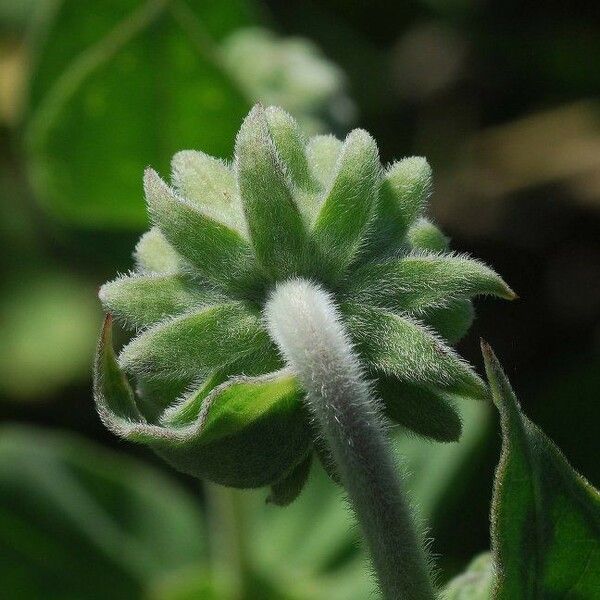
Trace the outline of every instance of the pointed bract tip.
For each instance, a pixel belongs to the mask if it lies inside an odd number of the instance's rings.
[[[251,109],[245,118],[243,123],[254,121],[259,119],[264,120],[265,118],[265,107],[260,103],[256,103]]]
[[[148,189],[155,188],[161,184],[162,180],[158,174],[154,169],[150,167],[146,167],[144,171],[144,175],[143,179],[145,192],[148,193]]]
[[[270,105],[265,108],[264,109],[265,114],[270,115],[280,115],[285,116],[291,119],[293,119],[292,115],[287,111],[280,107],[276,105]]]
[[[414,155],[402,158],[400,162],[406,165],[412,165],[415,167],[419,167],[425,170],[431,171],[431,166],[427,158],[423,156]]]
[[[490,345],[484,338],[480,338],[480,345],[482,353],[485,359],[485,357],[491,358],[494,354],[494,353],[491,346]]]
[[[111,342],[112,336],[112,331],[113,317],[111,313],[107,313],[102,326],[101,339],[102,346],[107,345]]]
[[[512,301],[519,299],[519,297],[517,293],[505,282],[503,282],[505,287],[503,296],[502,297],[507,300]]]
[[[235,143],[235,155],[237,160],[242,149],[248,145],[252,146],[258,141],[264,142],[269,137],[268,125],[264,107],[260,104],[255,104],[243,120],[237,135]]]
[[[371,142],[375,141],[371,134],[364,129],[360,128],[355,128],[348,133],[346,137],[346,142],[357,139],[366,141]]]
[[[175,153],[172,158],[171,161],[172,168],[185,167],[183,168],[193,166],[197,162],[198,158],[203,156],[202,152],[195,150],[188,149],[184,150],[181,150]]]

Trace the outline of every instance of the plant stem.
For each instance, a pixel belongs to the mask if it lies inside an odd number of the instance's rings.
[[[327,443],[371,553],[372,560],[384,597],[388,600],[431,600],[436,596],[429,572],[427,557],[396,468],[379,405],[363,375],[363,371],[342,324],[337,309],[330,296],[317,286],[306,280],[297,279],[278,285],[264,309],[269,332],[305,389],[307,405]]]
[[[228,597],[236,599],[243,597],[247,567],[246,547],[244,542],[245,536],[245,522],[242,503],[239,491],[206,481],[204,486],[209,522],[210,555],[213,572],[217,581],[223,581],[227,583]]]

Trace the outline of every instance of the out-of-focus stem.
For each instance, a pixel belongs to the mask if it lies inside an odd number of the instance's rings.
[[[227,586],[228,598],[242,598],[244,594],[245,578],[247,570],[247,560],[245,542],[245,522],[242,497],[240,499],[240,491],[224,487],[207,481],[204,486],[207,507],[210,545],[209,549],[212,571],[217,582],[226,582]]]
[[[299,378],[306,392],[306,402],[328,445],[368,545],[382,592],[387,600],[433,600],[435,594],[428,567],[427,557],[397,471],[377,399],[373,396],[331,297],[317,286],[306,280],[296,279],[278,285],[265,307],[265,316],[270,334]]]

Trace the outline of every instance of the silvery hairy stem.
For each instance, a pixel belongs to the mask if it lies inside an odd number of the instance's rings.
[[[431,600],[435,594],[428,567],[427,557],[396,468],[378,401],[374,396],[343,326],[331,296],[309,281],[294,279],[277,286],[265,308],[265,315],[269,332],[306,391],[306,403],[328,447],[368,545],[381,589],[387,600]]]

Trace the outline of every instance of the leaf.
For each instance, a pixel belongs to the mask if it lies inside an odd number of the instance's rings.
[[[250,353],[258,356],[271,352],[273,347],[261,323],[260,316],[250,313],[239,303],[231,302],[206,307],[159,323],[143,332],[135,338],[122,350],[119,360],[121,365],[126,371],[147,376],[160,375],[174,377],[199,377],[211,370]]]
[[[492,512],[492,542],[494,557],[498,570],[498,582],[494,597],[500,600],[551,598],[595,598],[600,590],[600,493],[570,466],[558,448],[522,413],[518,401],[500,364],[489,345],[482,341],[486,370],[493,398],[500,413],[503,436],[503,448],[496,476]]]
[[[195,382],[195,378],[182,378],[164,377],[166,378],[136,376],[135,387],[136,403],[144,417],[151,423],[157,423],[166,410],[172,405],[178,402],[188,391],[191,385]]]
[[[205,540],[203,522],[197,503],[171,478],[139,461],[117,454],[70,434],[46,431],[37,428],[5,424],[0,429],[0,574],[4,592],[11,597],[26,598],[103,599],[108,597],[122,599],[141,598],[155,578],[160,578],[176,569],[197,567],[205,561]]]
[[[103,324],[94,363],[94,397],[99,415],[106,427],[118,435],[124,436],[131,431],[134,423],[144,423],[145,419],[137,405],[135,396],[124,373],[121,371],[114,353],[112,341],[112,317],[107,315]]]
[[[241,372],[247,377],[253,377],[280,370],[284,366],[276,352],[268,352],[262,355],[255,353],[248,354],[237,360],[230,361],[226,365],[215,370],[198,386],[194,387],[187,384],[187,390],[181,390],[185,393],[179,394],[179,399],[173,398],[171,405],[166,408],[160,420],[163,425],[180,427],[190,424],[199,417],[206,399],[216,387],[226,382],[231,378],[239,377]]]
[[[174,188],[179,195],[197,205],[206,214],[238,231],[243,237],[247,237],[246,225],[242,215],[241,205],[236,188],[235,176],[228,164],[223,161],[202,152],[191,150],[185,150],[176,153],[171,162],[172,183]]]
[[[114,355],[111,338],[111,319],[107,318],[98,346],[94,371],[94,398],[102,421],[114,434],[129,440],[147,444],[176,469],[196,477],[208,479],[226,486],[246,488],[269,485],[278,481],[307,454],[310,441],[306,415],[300,401],[302,394],[294,377],[286,371],[270,373],[260,377],[234,377],[219,385],[215,379],[199,387],[200,402],[191,399],[200,410],[188,411],[189,421],[185,423],[150,424],[140,410],[135,396]]]
[[[384,176],[379,189],[379,197],[371,230],[367,254],[372,257],[388,253],[400,248],[408,229],[411,225],[423,211],[432,187],[432,171],[426,159],[421,157],[408,157],[396,162],[388,168]]]
[[[297,404],[302,396],[302,392],[294,376],[286,372],[280,372],[253,379],[245,377],[231,379],[223,386],[213,391],[209,400],[203,404],[201,417],[202,423],[202,443],[207,444],[212,441],[229,437],[243,430],[250,422],[257,421],[274,408],[281,410],[280,404]]]
[[[335,169],[337,161],[343,147],[343,143],[333,135],[318,135],[310,138],[306,148],[307,158],[311,174],[320,184],[325,189],[330,183],[332,178],[335,174]]]
[[[210,35],[220,36],[251,20],[240,16],[240,3],[205,3],[194,0],[179,2],[132,0],[101,2],[91,11],[82,11],[78,0],[64,0],[56,10],[45,12],[32,38],[33,68],[29,83],[30,108],[26,119],[24,136],[30,179],[39,200],[53,215],[78,226],[140,229],[148,223],[140,197],[139,175],[148,164],[166,173],[171,156],[182,147],[197,148],[215,156],[230,156],[231,142],[250,103],[215,58]]]
[[[401,310],[421,315],[429,309],[443,307],[456,300],[467,299],[477,295],[493,295],[507,299],[514,299],[515,295],[499,275],[479,261],[460,255],[419,254],[363,266],[350,277],[347,286],[346,296],[354,302],[373,305],[393,310]]]
[[[298,188],[310,190],[314,188],[309,169],[305,148],[305,141],[298,124],[290,114],[275,106],[270,106],[265,111],[265,115],[268,125],[268,129],[279,156],[293,185]]]
[[[274,279],[303,273],[302,260],[305,254],[308,240],[302,216],[294,199],[269,129],[264,110],[260,105],[256,105],[243,122],[236,140],[235,159],[238,184],[255,253],[262,268]]]
[[[134,275],[120,277],[102,286],[99,293],[99,297],[106,312],[113,313],[126,324],[134,328],[142,328],[156,323],[164,319],[208,305],[223,301],[224,297],[213,291],[208,287],[200,288],[198,282],[191,282],[184,275],[172,274],[151,274],[147,275],[133,274]]]
[[[181,257],[168,242],[158,227],[152,227],[140,237],[133,254],[137,269],[141,272],[154,273],[170,273],[178,271],[185,264]]]
[[[152,169],[147,169],[144,178],[144,185],[149,211],[154,222],[177,252],[192,264],[202,275],[224,287],[237,290],[243,287],[245,279],[255,266],[251,247],[238,232],[212,217],[190,202],[177,196]]]
[[[434,330],[446,340],[449,344],[453,345],[463,338],[470,328],[475,318],[475,312],[473,307],[473,303],[469,300],[457,300],[449,303],[447,307],[438,308],[428,312],[423,318],[423,322]]]
[[[494,571],[491,554],[486,552],[473,559],[465,571],[451,580],[445,587],[441,596],[442,600],[490,600],[492,597],[492,593],[494,581]]]
[[[412,249],[428,252],[443,252],[448,250],[450,240],[443,232],[426,218],[420,218],[410,227],[407,233],[407,239]]]
[[[400,381],[394,377],[386,376],[379,376],[376,380],[376,391],[379,397],[383,400],[387,415],[394,421],[418,434],[443,442],[457,441],[460,437],[462,428],[460,416],[450,395],[435,389]]]
[[[357,129],[351,132],[346,138],[335,168],[335,173],[323,196],[322,204],[313,231],[314,238],[329,262],[326,267],[333,277],[339,276],[359,253],[377,198],[380,174],[379,154],[376,143],[366,131]]]
[[[488,393],[485,384],[459,356],[429,329],[411,318],[377,308],[345,302],[342,307],[350,334],[362,359],[369,368],[414,384],[431,384],[460,395],[486,399]]]
[[[303,489],[309,475],[312,461],[312,452],[279,481],[271,486],[271,491],[266,501],[279,506],[287,506],[296,499]]]

